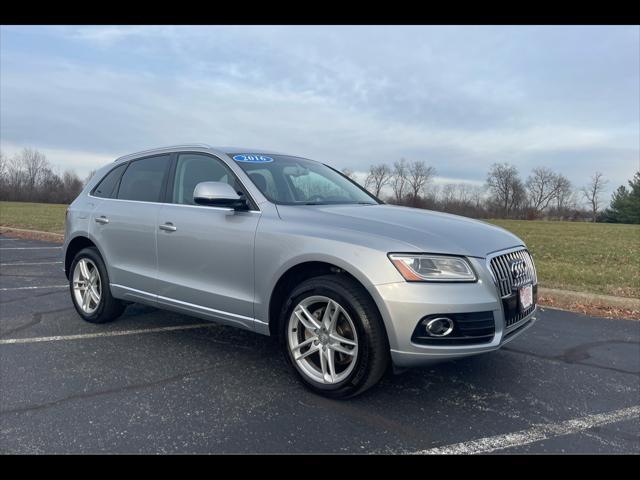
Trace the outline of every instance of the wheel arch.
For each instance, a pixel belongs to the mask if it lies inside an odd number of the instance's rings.
[[[69,279],[71,263],[78,252],[85,248],[92,247],[97,249],[105,262],[105,266],[108,267],[102,250],[95,241],[91,238],[89,234],[82,233],[73,237],[67,244],[64,255],[64,266],[65,276]]]
[[[270,335],[277,335],[280,327],[279,316],[283,305],[286,300],[288,294],[294,286],[308,279],[331,273],[345,275],[360,286],[376,307],[386,331],[386,325],[385,316],[374,296],[368,287],[368,283],[364,279],[363,274],[355,269],[346,267],[340,262],[333,261],[329,259],[305,259],[288,266],[280,275],[271,292],[268,305],[268,326]]]

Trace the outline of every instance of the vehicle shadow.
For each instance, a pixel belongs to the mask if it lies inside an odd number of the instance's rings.
[[[442,362],[428,366],[412,368],[396,374],[390,368],[378,384],[360,396],[347,400],[352,404],[386,402],[391,395],[396,405],[405,398],[410,399],[418,397],[424,402],[425,396],[433,397],[454,395],[458,400],[462,394],[478,400],[489,395],[500,396],[498,390],[502,389],[504,381],[519,373],[518,362],[505,361],[505,352],[497,351],[480,355]],[[278,381],[272,385],[274,389],[283,388],[298,390],[314,397],[320,397],[305,389],[301,382],[296,381],[295,372],[287,363],[277,338],[264,336],[250,331],[212,323],[212,328],[188,330],[174,333],[180,341],[190,340],[199,344],[201,349],[208,345],[212,348],[210,353],[213,357],[223,348],[232,350],[233,355],[225,357],[230,369],[237,369],[241,363],[248,370],[273,374]],[[172,324],[179,323],[191,324],[202,322],[199,319],[184,315],[174,314],[150,307],[135,304],[128,307],[123,319],[138,321],[148,317],[171,316]],[[344,402],[337,400],[325,400],[332,403]],[[146,321],[147,326],[152,324]]]

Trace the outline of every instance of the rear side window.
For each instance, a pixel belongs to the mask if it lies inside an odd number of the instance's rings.
[[[125,200],[131,200],[153,202],[160,202],[165,176],[167,172],[169,163],[169,155],[152,157],[132,161],[122,177],[118,191],[117,198]]]
[[[115,187],[122,173],[126,166],[126,163],[115,168],[109,172],[95,188],[92,194],[94,196],[102,198],[112,198],[114,193]]]

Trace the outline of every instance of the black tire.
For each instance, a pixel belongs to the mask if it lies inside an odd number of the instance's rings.
[[[360,284],[343,274],[331,274],[308,279],[292,289],[282,309],[279,320],[281,345],[286,359],[306,387],[317,393],[327,397],[339,399],[348,398],[360,394],[377,383],[385,373],[390,362],[389,346],[385,328],[376,305]],[[287,333],[293,310],[303,299],[316,295],[325,296],[339,303],[351,318],[357,331],[358,341],[358,352],[355,366],[347,378],[336,384],[325,384],[315,381],[304,374],[296,363],[290,350]]]
[[[83,249],[77,253],[72,262],[69,272],[69,282],[70,292],[73,304],[77,312],[85,321],[98,324],[111,322],[120,316],[123,312],[126,306],[123,302],[113,297],[109,287],[109,279],[106,267],[102,258],[96,247],[89,247]],[[83,258],[87,258],[95,264],[99,272],[101,285],[101,294],[99,304],[95,311],[90,314],[85,313],[77,303],[74,293],[73,284],[73,273],[78,262]]]

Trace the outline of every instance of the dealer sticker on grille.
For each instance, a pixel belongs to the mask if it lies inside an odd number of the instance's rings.
[[[533,288],[530,284],[523,287],[519,288],[519,300],[522,311],[526,310],[532,305],[533,301]]]

